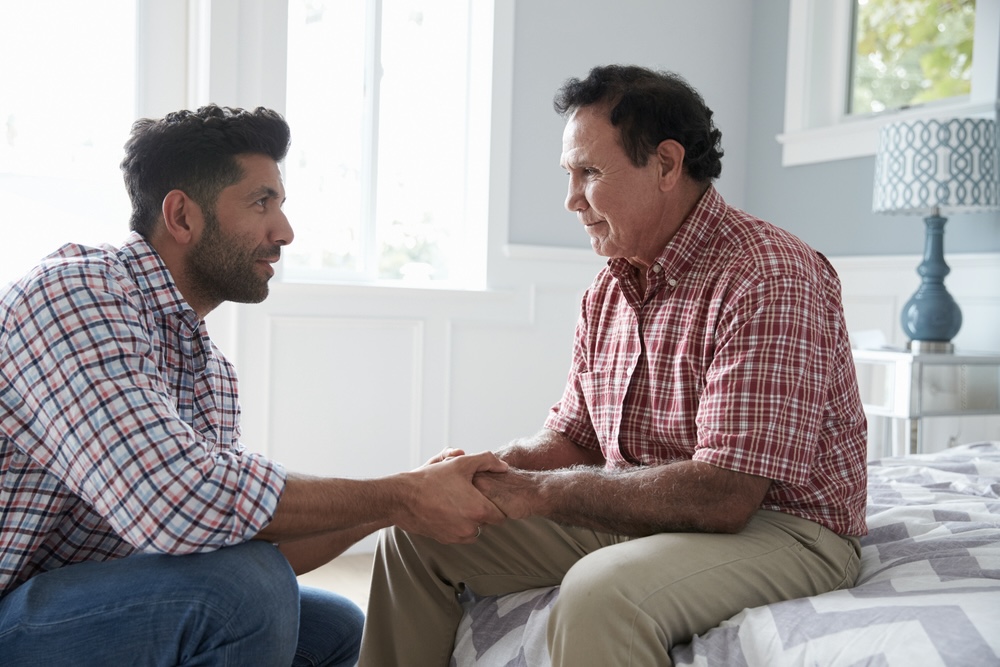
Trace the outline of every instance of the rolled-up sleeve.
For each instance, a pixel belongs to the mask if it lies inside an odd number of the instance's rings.
[[[162,344],[163,331],[142,303],[143,293],[86,264],[44,274],[8,317],[7,353],[2,356],[0,405],[5,413],[3,430],[22,453],[91,507],[125,541],[141,551],[180,554],[211,550],[250,539],[271,520],[284,486],[285,469],[258,454],[246,451],[238,442],[238,411],[233,370],[199,333],[197,320],[190,332],[181,332],[181,345],[190,345],[190,353],[175,356]]]

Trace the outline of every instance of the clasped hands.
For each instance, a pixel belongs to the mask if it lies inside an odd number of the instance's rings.
[[[462,450],[447,448],[410,473],[418,477],[418,494],[404,519],[396,523],[405,530],[432,538],[442,543],[474,543],[485,526],[499,524],[508,519],[519,519],[530,515],[530,500],[535,486],[532,473],[512,468],[491,452],[467,455]]]

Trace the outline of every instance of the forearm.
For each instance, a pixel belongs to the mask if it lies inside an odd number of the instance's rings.
[[[513,467],[525,470],[552,470],[580,465],[593,466],[603,465],[604,457],[600,451],[583,448],[578,446],[562,434],[548,429],[544,429],[531,436],[517,439],[496,453],[499,457]]]
[[[376,479],[364,480],[309,477],[289,474],[270,523],[255,536],[279,544],[342,531],[348,540],[361,530],[361,535],[391,525],[447,543],[474,541],[481,525],[501,523],[505,518],[492,502],[482,495],[472,483],[473,477],[480,472],[505,473],[509,467],[490,453],[443,458],[415,470]]]
[[[294,572],[298,575],[311,571],[327,563],[338,556],[361,539],[380,528],[378,524],[373,523],[307,538],[279,543],[278,547],[292,567]]]
[[[505,512],[519,516],[540,515],[561,523],[629,536],[643,536],[663,532],[739,532],[759,506],[770,484],[770,480],[724,470],[701,462],[683,461],[667,465],[619,471],[580,467],[554,471],[517,473],[517,479],[505,484],[499,479],[483,480],[482,488]]]
[[[256,537],[280,544],[314,537],[327,539],[329,533],[356,529],[360,526],[371,527],[370,532],[394,523],[399,509],[407,500],[407,485],[400,475],[372,480],[317,478],[288,474],[286,485],[272,520]]]
[[[685,463],[676,463],[677,469],[668,471],[666,465],[659,469],[640,469],[629,471],[609,471],[597,469],[578,469],[554,473],[540,478],[539,489],[540,505],[547,516],[554,521],[632,536],[640,536],[669,531],[714,531],[717,512],[712,510],[717,500],[712,497],[707,503],[703,493],[685,483],[686,475],[678,474]]]

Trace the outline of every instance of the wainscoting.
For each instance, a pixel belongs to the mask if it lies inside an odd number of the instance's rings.
[[[903,306],[919,285],[920,277],[915,273],[921,257],[851,257],[831,258],[842,280],[845,313],[851,334],[868,331],[881,331],[888,345],[904,348],[907,342],[899,321],[899,315]],[[952,272],[945,279],[946,286],[961,307],[964,324],[953,342],[957,351],[1000,354],[1000,254],[964,254],[946,257]],[[924,418],[921,423],[924,451],[936,451],[952,445],[979,440],[1000,440],[1000,416],[972,416],[959,418],[947,417]],[[893,427],[900,428],[902,423],[876,417],[869,417],[870,437],[874,441],[884,438],[895,439],[908,437],[903,432],[893,433]]]
[[[478,291],[319,285],[276,284],[265,303],[254,306],[226,306],[209,317],[212,336],[239,368],[242,403],[243,438],[247,446],[283,462],[289,469],[312,474],[362,478],[380,476],[415,467],[446,446],[478,451],[495,448],[518,436],[536,431],[563,389],[580,296],[604,261],[588,252],[519,247],[509,249],[502,263],[508,287]],[[846,317],[851,332],[882,330],[889,344],[905,346],[897,315],[920,281],[915,272],[920,257],[844,257],[831,259],[842,278]],[[952,272],[945,282],[963,309],[964,324],[955,342],[959,349],[1000,353],[1000,254],[948,256]],[[942,444],[1000,438],[1000,418],[931,419],[925,440]],[[354,550],[370,552],[374,541],[369,537]]]

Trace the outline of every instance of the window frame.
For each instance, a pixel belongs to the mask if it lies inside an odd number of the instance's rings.
[[[159,117],[178,108],[194,108],[213,101],[233,106],[252,107],[262,105],[286,114],[287,26],[288,0],[188,0],[181,2],[139,0],[140,42],[138,73],[140,89],[139,116]],[[466,190],[468,223],[464,231],[467,251],[454,258],[456,281],[410,284],[403,281],[366,280],[286,280],[280,263],[274,281],[292,286],[318,284],[409,289],[417,287],[439,290],[476,291],[487,290],[507,260],[510,179],[515,8],[513,1],[474,1],[475,20],[492,19],[492,39],[488,49],[490,76],[469,83],[487,90],[489,94],[475,96],[476,106],[469,109],[471,138],[468,147],[470,169],[477,169],[487,177],[470,181]],[[176,44],[185,44],[186,58],[162,58],[162,53],[178,50]],[[485,59],[473,65],[479,71],[485,71]],[[157,81],[157,86],[142,87],[143,81]]]
[[[787,167],[875,155],[879,129],[888,121],[956,117],[995,117],[1000,76],[1000,32],[995,29],[1000,23],[1000,0],[977,0],[971,92],[967,99],[930,104],[868,116],[848,116],[845,111],[849,76],[850,50],[852,46],[852,0],[790,0],[789,10],[784,132],[776,137],[782,147],[782,165]]]

